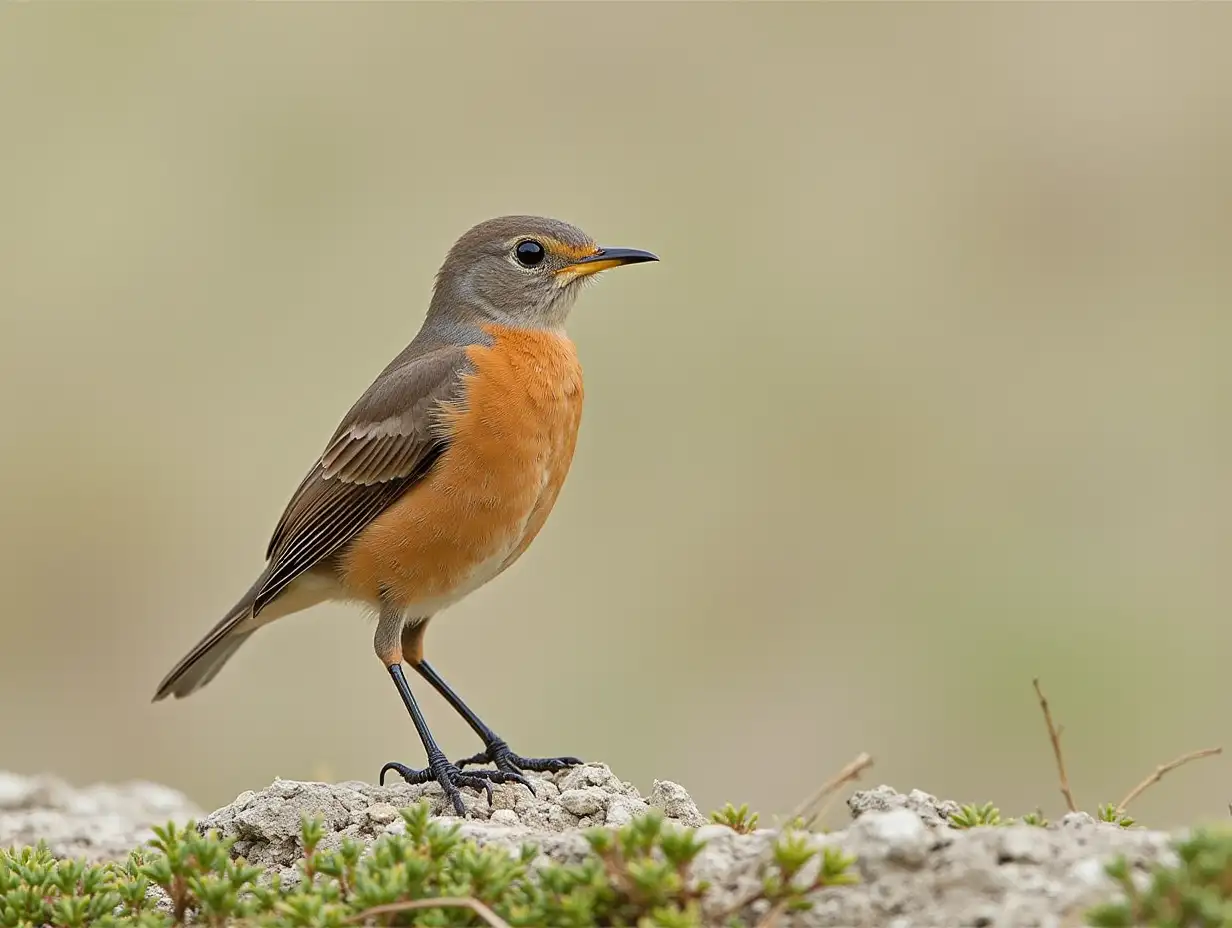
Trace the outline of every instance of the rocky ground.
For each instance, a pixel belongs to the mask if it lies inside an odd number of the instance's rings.
[[[837,845],[858,858],[859,885],[823,891],[814,909],[778,923],[805,926],[990,926],[1081,926],[1081,911],[1113,894],[1102,865],[1114,855],[1124,854],[1139,867],[1171,858],[1168,834],[1102,824],[1079,812],[1045,828],[1017,825],[958,830],[946,822],[957,806],[917,791],[904,795],[886,786],[854,793],[847,803],[854,819],[841,831],[815,836],[816,842]],[[185,797],[165,787],[143,783],[75,789],[51,778],[26,778],[0,773],[0,848],[46,839],[58,854],[101,859],[120,856],[149,837],[149,825],[192,818],[235,839],[238,854],[293,881],[301,816],[309,814],[325,819],[328,847],[348,836],[368,842],[404,826],[397,811],[427,795],[442,818],[447,810],[438,787],[378,786],[357,782],[330,784],[278,781],[258,792],[247,792],[205,818]],[[593,765],[536,779],[537,797],[518,785],[496,787],[493,804],[466,791],[469,818],[460,824],[464,834],[480,842],[516,848],[527,842],[538,845],[548,860],[580,860],[588,848],[579,830],[594,825],[620,825],[653,806],[679,825],[698,827],[707,844],[694,869],[698,878],[713,882],[709,911],[718,913],[756,889],[759,867],[776,833],[768,828],[744,835],[708,822],[681,786],[659,780],[645,798],[602,766]]]
[[[0,847],[23,846],[45,840],[55,854],[64,857],[82,857],[94,861],[126,857],[130,850],[153,836],[149,826],[201,817],[202,811],[179,792],[158,784],[143,782],[75,788],[60,779],[48,776],[24,777],[0,770]]]

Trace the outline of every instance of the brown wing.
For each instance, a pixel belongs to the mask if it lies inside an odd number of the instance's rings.
[[[273,534],[267,550],[268,565],[253,604],[254,616],[292,581],[350,541],[381,512],[424,475],[447,446],[448,439],[436,425],[441,403],[459,399],[462,375],[469,369],[464,347],[443,347],[391,365],[348,412],[316,465],[304,478],[288,505]]]

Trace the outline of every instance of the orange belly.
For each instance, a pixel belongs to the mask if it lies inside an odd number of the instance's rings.
[[[467,351],[474,371],[466,377],[464,400],[444,413],[442,423],[453,439],[430,473],[369,525],[340,558],[341,580],[350,595],[376,605],[383,597],[411,617],[428,617],[483,585],[518,559],[542,527],[555,502],[573,458],[583,399],[581,370],[572,343],[563,335],[489,326],[493,346],[475,346]]]

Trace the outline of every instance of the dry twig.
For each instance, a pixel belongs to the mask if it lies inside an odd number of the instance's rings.
[[[788,823],[793,822],[812,810],[808,817],[804,819],[803,828],[807,829],[824,814],[834,793],[843,785],[858,779],[861,773],[873,765],[873,758],[868,753],[861,753],[832,777],[824,783],[807,799],[796,808],[788,818]]]
[[[432,908],[467,908],[473,911],[492,928],[510,928],[509,924],[482,902],[474,898],[452,897],[439,897],[441,898],[421,899],[387,904],[370,908],[348,919],[347,923],[362,923],[371,918],[381,915],[395,914],[404,911]]]
[[[1117,805],[1116,811],[1121,814],[1129,804],[1151,786],[1161,780],[1164,775],[1192,761],[1222,753],[1222,747],[1216,747],[1193,751],[1183,755],[1168,763],[1159,766],[1131,790]]]
[[[754,928],[774,928],[782,914],[785,912],[788,905],[788,901],[784,899],[779,901],[770,908],[765,915],[757,924]]]
[[[1033,684],[1044,716],[1058,769],[1061,791],[1066,801],[1068,812],[1078,811],[1070,786],[1066,770],[1060,741],[1062,730],[1054,724],[1047,699],[1044,695],[1038,678],[1034,678]]]

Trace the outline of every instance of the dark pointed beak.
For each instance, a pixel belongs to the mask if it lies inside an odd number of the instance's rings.
[[[657,261],[658,257],[652,253],[638,249],[622,248],[605,248],[601,247],[599,251],[574,263],[583,264],[595,262],[614,262],[612,266]]]
[[[560,271],[570,272],[575,277],[585,276],[612,268],[631,264],[658,261],[658,257],[652,253],[643,250],[626,248],[601,248],[594,253],[573,262]]]

